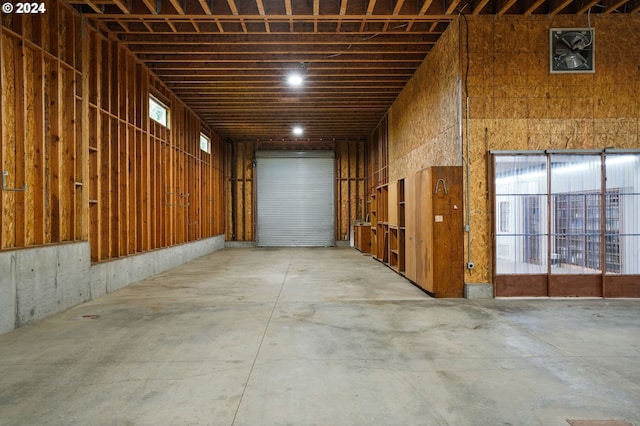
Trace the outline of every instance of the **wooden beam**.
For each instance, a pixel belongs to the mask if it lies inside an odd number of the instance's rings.
[[[97,13],[102,15],[103,11],[104,10],[97,5],[91,0],[85,0],[86,4],[93,10]]]
[[[227,0],[227,2],[231,11],[233,15],[234,16],[238,16],[239,12],[236,4],[234,0]],[[239,18],[239,23],[240,23],[244,33],[248,32],[247,31],[246,23],[244,18]],[[222,25],[216,20],[217,24],[222,33],[223,32]],[[261,17],[261,21],[265,20]]]
[[[123,0],[113,0],[113,1],[116,5],[122,12],[126,14],[130,14],[131,13],[127,6],[124,2]]]
[[[600,0],[590,0],[580,9],[576,12],[576,15],[582,15],[597,4],[598,4]]]
[[[263,1],[264,0],[256,0],[256,4],[260,15],[264,16],[266,15],[264,6]],[[264,20],[265,30],[266,33],[271,33],[269,21],[266,17]]]
[[[152,14],[156,14],[158,12],[157,9],[157,0],[142,0],[143,3]]]
[[[89,81],[90,59],[90,41],[88,31],[88,23],[85,18],[81,18],[80,27],[81,49],[80,56],[82,70],[81,79],[75,84],[80,84],[82,91],[81,107],[79,112],[81,119],[78,124],[80,126],[79,131],[77,154],[79,163],[77,180],[83,184],[81,188],[80,199],[78,210],[78,223],[79,231],[76,237],[83,240],[89,240],[90,230],[89,202],[90,188],[90,153],[89,149],[90,145],[89,141],[90,137],[90,122],[89,118],[90,114],[89,99],[90,85]]]
[[[210,15],[212,15],[212,10],[209,4],[209,1],[207,0],[199,0],[199,3],[203,10],[205,14]]]
[[[350,52],[333,54],[329,51],[310,54],[304,53],[297,54],[295,58],[287,57],[280,58],[278,54],[272,54],[277,58],[269,61],[274,64],[290,64],[295,61],[315,64],[345,62],[357,62],[361,61],[374,62],[385,62],[391,64],[402,62],[421,62],[424,58],[424,52],[412,52],[406,53],[398,49],[388,52]],[[209,63],[213,62],[236,63],[241,64],[264,60],[264,54],[259,52],[240,55],[228,54],[195,53],[189,54],[141,54],[136,55],[146,63],[152,66],[156,63],[166,63],[179,65],[181,63]]]
[[[404,4],[404,0],[396,0],[396,3],[394,8],[392,12],[393,15],[398,15],[402,8]]]
[[[614,4],[606,9],[604,12],[605,15],[608,15],[614,12],[622,6],[629,2],[631,0],[620,0]]]
[[[285,12],[287,16],[292,16],[292,7],[291,0],[285,0]],[[292,32],[293,32],[294,28],[294,23],[293,19],[290,19],[289,22],[289,31]]]
[[[517,1],[518,0],[507,0],[500,9],[497,14],[498,17],[502,17]]]
[[[471,15],[474,16],[478,16],[480,13],[488,3],[491,0],[481,0],[475,7],[472,12]]]
[[[149,33],[153,33],[154,32],[151,26],[145,20],[141,20],[142,23],[148,31]]]
[[[380,22],[385,22],[390,20],[404,22],[411,19],[422,22],[447,21],[451,21],[457,18],[457,15],[445,14],[413,15],[399,15],[395,16],[388,14],[350,14],[342,16],[337,14],[330,14],[317,15],[309,14],[295,14],[295,20],[302,22],[312,22],[319,19],[325,22],[335,22],[339,20],[347,20],[351,22],[359,22],[363,20],[368,20]],[[132,13],[125,17],[123,14],[100,14],[84,13],[87,18],[99,19],[104,22],[117,19],[137,20],[142,19],[146,19],[151,20],[156,19],[162,21],[166,19],[175,19],[179,21],[187,21],[191,19],[205,21],[210,21],[212,17],[202,14],[186,14],[179,17],[175,15],[165,14],[158,15],[153,17],[148,14]],[[237,22],[241,19],[248,22],[260,22],[264,20],[264,16],[257,14],[219,14],[214,17],[224,22]],[[268,16],[271,22],[287,22],[293,18],[293,15],[281,14],[270,14]],[[456,6],[460,1],[456,0]],[[234,0],[228,0],[230,3]]]
[[[418,15],[424,15],[431,6],[431,5],[433,2],[433,0],[424,0],[424,2],[420,8],[419,12],[418,10]]]
[[[451,4],[450,4],[445,13],[447,14],[445,15],[450,15],[454,13],[455,9],[457,8],[461,1],[462,0],[452,0]]]
[[[119,21],[117,23],[124,29],[125,33],[126,33],[130,32],[128,26],[123,23]]]
[[[178,32],[175,26],[171,21],[167,19],[166,22],[168,26],[172,29],[173,33],[175,33],[177,34]]]
[[[239,14],[238,11],[237,7],[234,0],[227,0],[228,5],[233,15],[237,16]]]
[[[438,40],[438,34],[407,34],[403,33],[385,34],[379,34],[372,38],[360,37],[349,34],[341,34],[325,33],[317,34],[309,33],[292,35],[288,33],[273,34],[268,37],[256,34],[217,34],[214,38],[209,34],[167,34],[150,36],[146,33],[136,34],[124,34],[120,37],[120,41],[131,49],[136,51],[136,46],[158,46],[162,49],[170,49],[175,53],[177,45],[181,52],[189,52],[187,46],[193,46],[197,49],[203,49],[203,46],[221,46],[226,51],[236,51],[234,46],[279,45],[303,45],[307,46],[322,45],[382,45],[414,45],[423,44],[434,45]]]
[[[529,16],[543,4],[546,0],[536,0],[524,13],[524,15]]]
[[[15,102],[13,105],[15,109],[14,136],[15,136],[14,167],[10,171],[14,180],[13,188],[22,188],[27,179],[26,166],[26,156],[28,147],[26,142],[27,116],[27,103],[25,86],[26,84],[26,79],[32,79],[36,76],[26,74],[25,69],[25,46],[21,41],[10,39],[13,45],[15,57],[14,62],[14,85]],[[15,243],[16,247],[24,247],[26,240],[27,226],[25,203],[27,196],[26,191],[17,191],[12,194],[14,203]],[[30,192],[34,189],[26,187]]]
[[[348,0],[341,0],[339,14],[342,15],[346,15],[347,8],[348,4]]]
[[[214,21],[219,31],[219,33],[225,33],[225,30],[223,26],[221,21],[220,20],[216,18]]]
[[[185,15],[185,12],[181,4],[180,5],[180,0],[169,0],[172,5],[175,9],[177,13],[181,15]]]
[[[554,16],[558,14],[564,10],[569,5],[575,1],[573,0],[562,0],[561,2],[556,5],[555,6],[549,13],[548,15],[550,16]]]
[[[424,16],[429,8],[433,2],[433,0],[424,0],[424,1],[418,12],[418,15],[423,16]],[[415,19],[411,19],[410,23],[409,24],[406,29],[406,32],[410,32],[412,28],[415,23]],[[488,1],[490,0],[485,0]]]

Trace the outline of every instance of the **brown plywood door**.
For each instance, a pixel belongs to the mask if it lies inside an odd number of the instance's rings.
[[[464,278],[463,255],[463,225],[462,192],[462,171],[460,167],[433,167],[432,172],[432,206],[433,242],[431,246],[434,272],[434,281],[435,293],[437,297],[463,297],[463,282]]]
[[[422,288],[433,293],[434,289],[433,276],[433,260],[432,256],[433,250],[433,226],[432,211],[431,186],[431,169],[426,169],[418,172],[416,184],[417,204],[416,216],[417,230],[416,254],[417,258],[417,278],[416,283]]]

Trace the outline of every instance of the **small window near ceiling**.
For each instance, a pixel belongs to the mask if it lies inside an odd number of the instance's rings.
[[[211,153],[211,142],[209,137],[202,133],[200,133],[200,149],[208,153]]]
[[[149,96],[149,117],[153,120],[167,128],[169,127],[169,108],[164,104],[152,96]]]

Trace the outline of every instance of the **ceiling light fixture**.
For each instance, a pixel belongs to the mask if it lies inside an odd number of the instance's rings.
[[[303,128],[300,126],[294,126],[293,129],[293,134],[297,136],[301,136],[304,132]]]
[[[300,87],[302,86],[304,82],[304,78],[303,77],[300,73],[295,72],[290,74],[289,73],[288,80],[287,78],[288,84],[292,87]]]

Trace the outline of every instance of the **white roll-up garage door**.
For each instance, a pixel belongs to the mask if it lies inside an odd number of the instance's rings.
[[[257,151],[256,155],[257,181],[257,246],[335,246],[334,173],[334,151]]]

